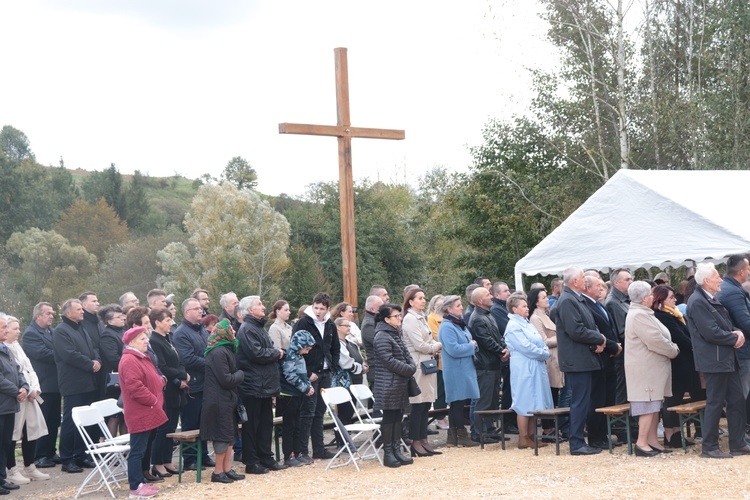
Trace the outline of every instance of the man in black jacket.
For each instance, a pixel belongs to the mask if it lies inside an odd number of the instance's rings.
[[[32,313],[33,319],[24,332],[22,338],[22,348],[30,360],[39,380],[44,402],[41,406],[41,410],[48,429],[48,434],[38,439],[36,451],[35,464],[37,468],[49,468],[54,467],[56,463],[60,463],[60,457],[56,453],[57,438],[61,420],[61,400],[51,327],[54,319],[54,311],[52,305],[46,302],[41,302],[34,306]]]
[[[598,330],[607,338],[604,351],[599,354],[603,369],[593,375],[591,403],[587,419],[588,439],[590,446],[602,449],[608,449],[609,443],[605,414],[595,412],[597,408],[614,405],[616,399],[617,381],[615,367],[613,359],[622,353],[622,348],[612,327],[607,313],[600,301],[606,290],[606,286],[596,271],[589,271],[594,274],[586,273],[583,295],[588,299],[585,303],[591,312]],[[614,444],[619,445],[625,440],[619,440]]]
[[[590,300],[582,295],[585,285],[583,270],[579,267],[572,267],[565,270],[563,274],[564,290],[556,305],[557,312],[555,320],[557,331],[559,362],[561,371],[565,372],[566,382],[571,388],[570,433],[570,454],[575,455],[587,455],[600,453],[601,449],[588,446],[584,439],[584,429],[591,403],[591,392],[594,374],[603,369],[599,355],[606,347],[606,338],[598,331],[593,317],[585,301]]]
[[[722,279],[712,263],[699,263],[695,274],[696,288],[688,302],[686,320],[692,341],[696,370],[703,373],[706,384],[706,407],[704,415],[702,431],[702,458],[730,458],[734,455],[750,454],[750,446],[746,445],[744,432],[745,412],[745,403],[738,369],[737,350],[745,344],[743,332],[734,328],[726,308],[715,298],[722,285]],[[729,436],[729,446],[731,454],[723,452],[719,447],[719,422],[725,402]]]
[[[244,379],[238,389],[248,416],[248,421],[242,424],[242,453],[247,473],[256,474],[265,474],[272,470],[284,470],[287,466],[276,462],[272,452],[273,414],[272,401],[280,390],[280,376],[278,364],[285,354],[283,350],[275,348],[273,342],[265,329],[265,308],[259,296],[249,296],[243,298],[239,305],[241,312],[245,314],[243,322],[237,334],[238,341],[237,362],[238,368],[244,372]]]
[[[6,452],[14,447],[13,434],[16,413],[20,411],[20,402],[25,401],[29,391],[29,386],[13,356],[5,344],[3,344],[7,337],[7,316],[0,312],[0,495],[8,494],[10,490],[20,489],[18,485],[7,482],[7,456]]]
[[[490,312],[497,325],[501,338],[504,338],[505,330],[509,321],[506,303],[511,294],[509,287],[506,282],[498,281],[492,285],[493,303]],[[512,392],[510,376],[510,368],[509,359],[501,362],[502,392],[501,409],[510,409],[512,402]],[[505,433],[518,434],[517,422],[515,413],[503,415],[505,426]]]
[[[84,316],[83,320],[80,324],[81,328],[89,337],[96,352],[100,353],[101,336],[104,331],[104,326],[100,320],[98,314],[100,305],[96,294],[90,290],[78,296],[84,311]],[[107,370],[101,370],[95,374],[97,395],[95,401],[103,400],[106,396],[105,395]]]
[[[732,324],[743,332],[746,339],[750,334],[750,295],[742,286],[750,273],[750,264],[744,255],[730,255],[727,261],[727,271],[723,279],[720,291],[716,294],[716,298],[728,311]],[[748,393],[750,395],[750,344],[746,343],[736,351],[739,365],[739,373],[747,408]]]
[[[478,287],[472,293],[472,301],[475,306],[468,325],[474,339],[477,343],[479,350],[475,357],[475,365],[480,394],[475,406],[475,410],[497,410],[500,405],[499,394],[501,378],[501,361],[508,361],[510,355],[504,340],[499,331],[496,323],[490,312],[493,303],[493,299],[489,291],[483,287]],[[480,431],[477,420],[473,420],[471,439],[478,442]],[[485,438],[487,442],[499,442],[498,436],[492,435]]]
[[[62,306],[62,322],[57,326],[52,335],[60,392],[64,400],[63,416],[60,437],[60,453],[63,471],[71,473],[83,472],[81,467],[94,468],[93,461],[86,456],[84,443],[72,419],[72,409],[79,406],[87,406],[94,402],[97,396],[96,375],[101,369],[101,362],[91,339],[80,327],[84,317],[84,312],[80,299],[69,299]]]
[[[331,387],[332,376],[339,368],[340,343],[338,339],[337,329],[329,314],[330,299],[327,293],[320,292],[313,299],[312,305],[307,308],[304,315],[294,326],[293,333],[302,330],[310,332],[316,343],[308,354],[304,355],[308,374],[316,393],[311,397],[303,399],[303,403],[300,411],[300,422],[301,456],[308,460],[308,436],[312,439],[313,451],[313,458],[328,459],[335,455],[324,448],[323,417],[325,413],[325,405],[319,390]]]

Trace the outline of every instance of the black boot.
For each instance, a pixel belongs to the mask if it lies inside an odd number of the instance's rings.
[[[387,424],[385,425],[381,425],[381,436],[383,443],[384,456],[383,457],[383,464],[388,467],[395,468],[401,466],[401,462],[394,456],[392,444],[393,438],[393,424]]]
[[[397,433],[400,428],[400,424],[395,424],[393,438],[391,443],[394,457],[399,461],[401,465],[407,465],[413,463],[413,459],[404,455],[401,450],[400,435]]]

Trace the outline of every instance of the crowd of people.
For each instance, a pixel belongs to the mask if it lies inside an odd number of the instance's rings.
[[[204,456],[185,452],[183,470],[212,467],[211,482],[226,483],[334,457],[324,438],[324,388],[367,382],[373,391],[372,410],[381,417],[380,436],[386,466],[395,468],[413,463],[413,458],[442,454],[428,441],[430,409],[446,410],[447,419],[436,420],[437,430],[447,430],[446,446],[476,446],[481,438],[490,443],[504,439],[490,419],[474,419],[474,411],[510,409],[503,417],[505,434],[518,434],[518,449],[533,447],[537,426],[531,411],[570,406],[570,416],[557,435],[551,422],[542,421],[541,444],[569,439],[571,455],[590,455],[625,441],[624,429],[614,428],[614,440],[597,408],[629,402],[638,427],[635,455],[650,457],[683,445],[677,416],[667,408],[682,403],[686,391],[695,400],[706,400],[705,419],[696,434],[702,439],[702,457],[725,458],[750,453],[746,434],[748,393],[750,389],[750,349],[744,342],[750,331],[749,262],[744,255],[729,256],[724,279],[710,262],[697,265],[675,291],[663,272],[652,281],[634,281],[628,269],[613,270],[607,283],[598,272],[571,267],[547,286],[535,282],[527,294],[481,276],[466,289],[467,307],[458,295],[428,297],[418,285],[406,286],[401,304],[393,303],[384,286],[371,287],[360,326],[355,323],[355,307],[345,302],[333,305],[327,293],[317,293],[292,322],[289,302],[276,300],[268,314],[260,297],[225,293],[220,299],[221,314],[211,315],[209,292],[200,288],[180,303],[181,321],[173,297],[156,288],[148,293],[146,307],[129,291],[115,304],[100,306],[96,293],[86,292],[61,304],[59,324],[53,329],[55,310],[51,303],[38,303],[22,336],[18,318],[0,313],[0,495],[32,481],[51,477],[40,470],[61,465],[62,472],[77,473],[94,466],[72,419],[72,409],[109,398],[117,398],[123,413],[108,417],[107,428],[96,439],[129,433],[128,479],[132,497],[148,498],[159,492],[155,484],[178,472],[173,464],[174,443],[166,436],[180,425],[182,431],[199,430]],[[283,461],[276,462],[272,448],[274,410],[282,420]],[[719,449],[719,421],[725,402],[729,433],[729,453]],[[345,425],[355,420],[353,405],[340,405],[338,416]],[[23,465],[17,464],[14,445],[20,440]],[[232,461],[243,462],[245,475],[234,471]],[[664,435],[660,442],[657,429],[662,420]],[[344,446],[343,436],[337,435],[336,445]],[[411,453],[403,454],[402,441]]]

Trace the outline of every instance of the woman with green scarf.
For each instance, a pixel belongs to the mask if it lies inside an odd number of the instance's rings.
[[[237,388],[244,379],[244,372],[238,369],[235,354],[238,344],[233,330],[226,319],[215,325],[210,334],[205,352],[205,368],[204,397],[201,415],[200,436],[202,440],[212,441],[215,454],[215,470],[212,474],[211,482],[230,483],[246,478],[231,469],[232,454],[231,447],[238,435],[237,408],[238,399]]]

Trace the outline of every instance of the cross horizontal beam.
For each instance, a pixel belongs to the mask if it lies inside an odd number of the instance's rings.
[[[345,126],[335,126],[304,124],[290,123],[279,123],[279,133],[286,134],[316,135],[321,136],[348,137],[400,140],[405,139],[405,130],[368,128]]]

